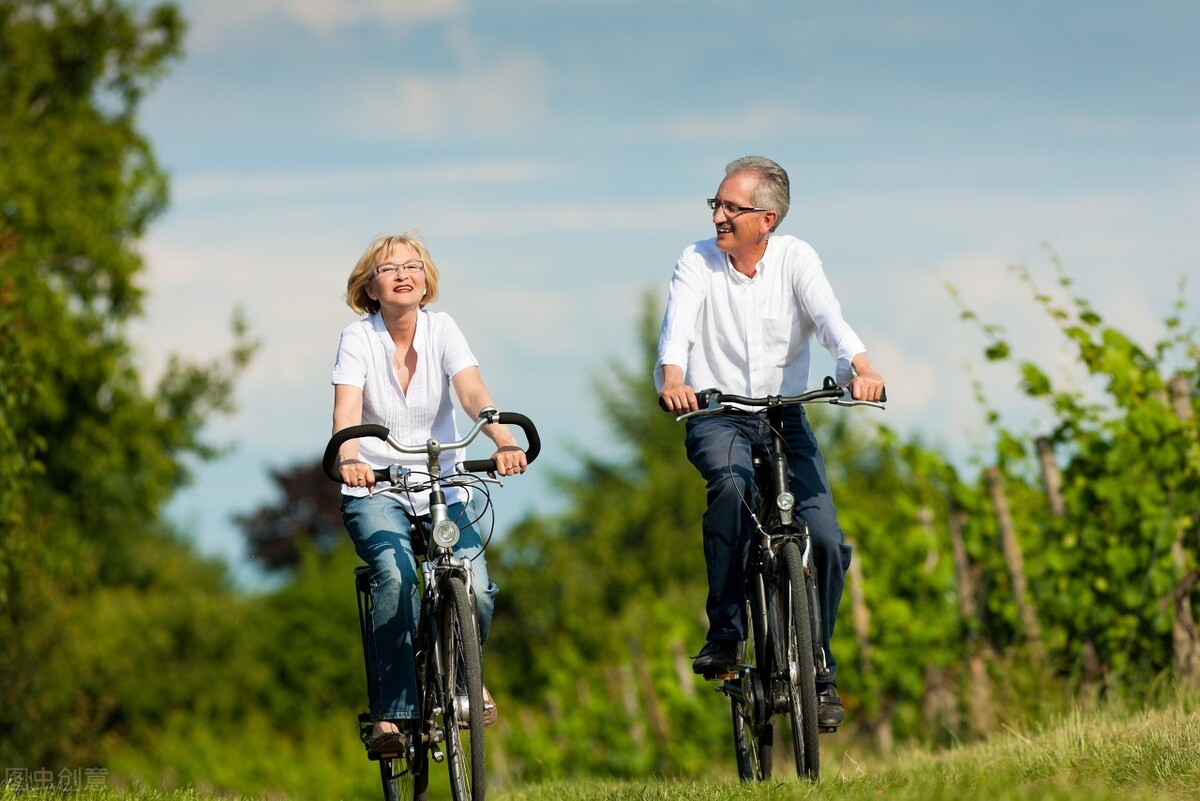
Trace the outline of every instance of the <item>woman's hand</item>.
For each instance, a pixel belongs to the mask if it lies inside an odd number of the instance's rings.
[[[516,475],[524,472],[527,467],[526,454],[518,445],[508,445],[498,448],[492,458],[496,466],[496,471],[488,474],[493,477],[497,475]]]
[[[370,489],[375,485],[375,477],[374,470],[366,463],[357,459],[343,459],[339,465],[339,470],[343,483],[352,487],[364,487]]]

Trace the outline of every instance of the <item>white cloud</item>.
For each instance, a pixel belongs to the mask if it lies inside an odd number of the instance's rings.
[[[278,20],[288,20],[321,36],[327,36],[348,25],[366,22],[377,22],[391,25],[408,22],[422,22],[440,19],[454,19],[463,13],[465,0],[308,0],[184,0],[185,14],[190,23],[189,45],[200,50],[209,50],[232,35],[243,36],[247,29]]]
[[[384,166],[376,168],[250,173],[244,172],[213,172],[195,175],[185,175],[173,183],[173,194],[177,201],[234,199],[249,200],[293,199],[297,196],[324,196],[325,201],[331,195],[385,192],[396,186],[438,188],[521,184],[552,177],[559,172],[553,165],[530,160],[508,161],[462,161],[420,166]]]
[[[657,122],[641,122],[618,127],[616,136],[624,140],[662,140],[676,142],[695,142],[724,143],[743,140],[747,132],[770,131],[772,136],[808,134],[827,136],[847,135],[861,132],[867,126],[864,120],[848,115],[827,113],[798,107],[781,101],[765,101],[734,113],[720,112],[687,115]]]
[[[349,124],[344,133],[355,139],[456,140],[538,131],[544,125],[548,115],[547,89],[550,83],[550,74],[545,64],[529,53],[508,53],[487,61],[476,55],[464,55],[465,64],[457,71],[434,75],[407,74],[369,81],[350,97],[350,105],[341,115]],[[460,45],[460,54],[470,46]]]

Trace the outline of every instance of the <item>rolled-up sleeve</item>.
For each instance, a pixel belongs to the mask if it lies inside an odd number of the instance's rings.
[[[686,252],[676,264],[669,288],[667,305],[658,339],[658,359],[655,366],[654,375],[656,389],[661,391],[662,385],[661,367],[668,364],[678,366],[686,373],[689,353],[696,339],[697,322],[705,297],[702,270],[688,260]]]
[[[794,288],[802,303],[803,312],[808,318],[817,341],[837,360],[849,362],[855,355],[865,351],[865,345],[843,316],[841,304],[837,299],[823,268],[818,260],[804,269],[796,271]]]

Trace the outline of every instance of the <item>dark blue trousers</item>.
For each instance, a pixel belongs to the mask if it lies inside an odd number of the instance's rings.
[[[708,640],[744,640],[747,629],[745,617],[746,566],[754,530],[750,512],[756,506],[757,490],[753,485],[752,444],[771,441],[766,418],[733,411],[696,417],[687,420],[685,444],[688,457],[706,481],[708,507],[703,517],[702,530],[709,588],[706,609],[709,621]],[[823,628],[823,642],[832,681],[836,676],[836,660],[829,646],[851,556],[836,516],[823,459],[803,409],[791,406],[784,411],[783,437],[788,450],[789,476],[798,516],[808,524],[812,540]]]

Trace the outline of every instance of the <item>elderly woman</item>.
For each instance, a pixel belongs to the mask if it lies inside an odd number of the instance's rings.
[[[334,386],[333,432],[362,423],[382,424],[401,442],[452,441],[459,439],[450,394],[451,386],[468,418],[476,419],[481,408],[494,405],[463,334],[449,315],[425,308],[437,298],[439,273],[424,244],[412,233],[376,237],[359,259],[347,282],[347,303],[355,312],[366,315],[343,330],[331,379]],[[376,693],[369,701],[374,724],[366,745],[375,752],[388,752],[405,744],[400,723],[416,717],[416,685],[412,646],[419,600],[416,566],[410,536],[415,527],[430,527],[428,493],[370,493],[375,484],[374,469],[403,463],[425,470],[424,457],[398,453],[385,442],[373,438],[346,442],[339,451],[339,470],[343,483],[342,517],[357,553],[371,568],[371,593],[374,611],[374,664]],[[450,517],[463,529],[456,553],[471,560],[480,641],[487,640],[497,588],[489,579],[481,536],[468,512],[466,490],[447,487]],[[526,471],[526,456],[507,427],[493,423],[482,430],[498,447],[493,458],[499,475],[516,475]],[[496,719],[495,706],[485,688],[485,722],[490,726]],[[442,462],[446,473],[464,456],[460,452]]]

